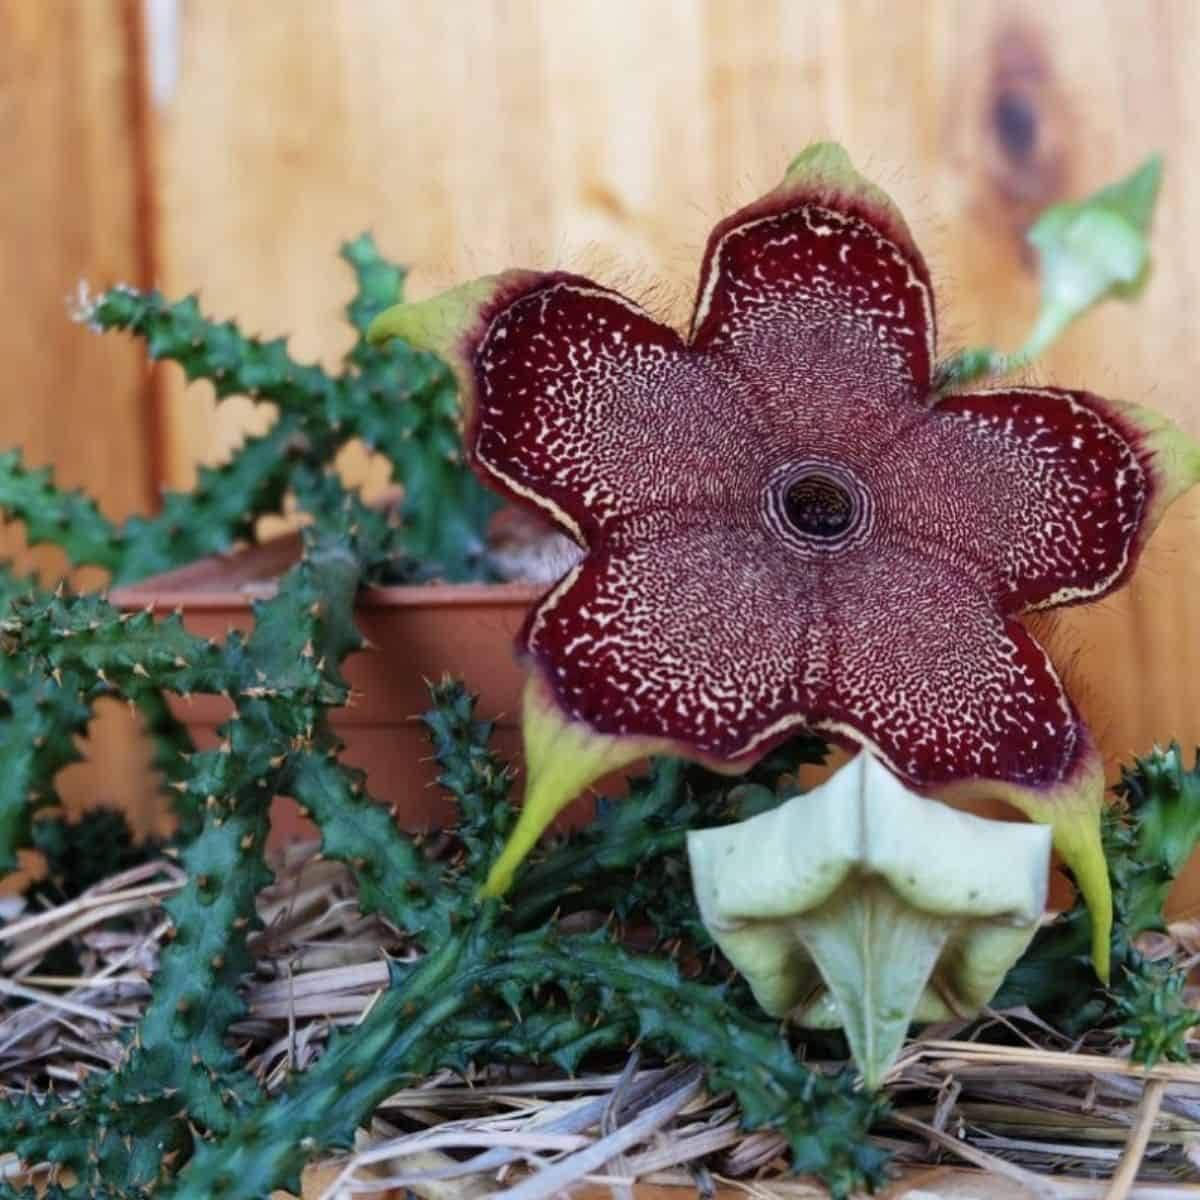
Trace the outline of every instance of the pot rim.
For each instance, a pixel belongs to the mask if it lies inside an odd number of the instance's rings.
[[[441,583],[381,586],[366,586],[358,598],[357,606],[370,609],[464,607],[527,608],[543,596],[551,585],[511,582],[453,584]],[[271,597],[277,591],[277,581],[261,581],[221,590],[182,587],[177,583],[157,586],[153,578],[112,591],[110,598],[112,603],[123,611],[168,608],[180,608],[190,611],[248,610],[254,601]]]

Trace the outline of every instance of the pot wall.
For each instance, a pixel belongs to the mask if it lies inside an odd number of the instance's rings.
[[[453,674],[479,695],[479,714],[496,720],[495,748],[503,756],[516,763],[520,746],[519,715],[523,676],[513,654],[513,641],[527,610],[544,588],[523,584],[441,585],[380,588],[365,592],[356,609],[356,622],[373,648],[350,656],[343,671],[355,694],[354,705],[334,712],[331,723],[346,745],[344,761],[367,772],[370,791],[377,799],[394,807],[398,821],[407,828],[418,829],[443,823],[450,815],[450,802],[434,785],[437,773],[419,715],[430,707],[427,682]],[[256,578],[265,558],[259,555],[249,567],[238,558],[196,565],[116,592],[113,600],[124,609],[181,609],[185,626],[197,636],[224,638],[231,628],[249,630],[252,625],[251,602],[272,590]],[[216,728],[230,715],[231,704],[218,696],[196,696],[187,701],[171,698],[172,709],[202,747],[216,744]],[[313,825],[299,816],[291,800],[275,800],[272,841],[314,834]],[[272,546],[269,565],[285,566],[287,555]],[[591,804],[574,805],[573,818],[587,817]]]

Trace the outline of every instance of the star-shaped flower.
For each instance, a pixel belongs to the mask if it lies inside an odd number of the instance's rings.
[[[1110,900],[1097,828],[1104,784],[1100,759],[1048,656],[1017,619],[1022,612],[1094,599],[1123,584],[1165,506],[1200,475],[1200,450],[1156,414],[1084,392],[1032,387],[943,395],[934,389],[935,309],[928,271],[890,198],[856,174],[840,148],[820,144],[800,155],[779,187],[716,226],[704,254],[694,314],[686,338],[617,292],[574,274],[509,271],[381,316],[374,337],[397,335],[442,352],[456,371],[464,400],[468,456],[484,480],[516,501],[550,515],[587,553],[530,613],[519,642],[533,672],[525,716],[530,780],[523,822],[488,884],[497,893],[555,810],[600,774],[653,750],[685,754],[721,769],[740,770],[800,726],[868,747],[908,784],[935,795],[972,792],[1005,798],[1048,824],[1092,905],[1102,971]]]

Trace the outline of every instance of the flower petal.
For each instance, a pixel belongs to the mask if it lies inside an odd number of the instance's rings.
[[[885,558],[868,545],[813,563],[764,530],[668,526],[665,517],[655,527],[614,537],[575,568],[530,616],[522,639],[565,713],[613,736],[665,737],[703,758],[733,764],[756,756],[795,725],[811,725],[872,746],[896,772],[917,785],[934,786],[965,777],[1009,780],[1031,788],[1051,787],[1066,776],[1073,764],[1080,725],[1042,648],[1016,622],[1002,618],[968,578],[908,551],[892,550]]]
[[[677,332],[658,323],[625,297],[576,276],[544,276],[495,313],[477,342],[473,356],[477,410],[467,441],[474,462],[509,495],[543,505],[582,540],[617,516],[671,498],[658,490],[669,477],[670,459],[692,440],[679,423],[680,409],[671,401],[690,392],[706,392],[702,366],[687,356]]]
[[[895,508],[894,519],[916,544],[928,547],[978,577],[1006,613],[1093,599],[1123,584],[1141,548],[1168,504],[1200,477],[1200,448],[1156,414],[1080,392],[1026,387],[947,396],[934,407],[928,421],[914,424],[889,454],[889,461],[910,478],[911,503]]]
[[[651,739],[617,738],[601,734],[564,714],[548,693],[542,680],[535,675],[528,680],[523,695],[522,723],[526,774],[525,794],[518,820],[496,861],[492,864],[480,894],[487,896],[501,896],[509,890],[517,868],[561,809],[603,776],[666,748],[663,742]]]
[[[530,614],[520,640],[560,708],[568,716],[612,737],[665,737],[680,753],[737,768],[748,764],[773,736],[765,729],[778,719],[797,724],[817,693],[806,685],[805,663],[812,663],[814,685],[824,680],[831,638],[818,578],[799,569],[794,556],[765,530],[705,524],[672,528],[665,514],[638,529],[623,528],[576,566]]]
[[[583,545],[614,519],[651,508],[707,505],[706,493],[728,478],[730,459],[754,453],[750,438],[730,439],[726,391],[739,383],[727,371],[688,352],[679,335],[618,293],[580,276],[513,271],[470,284],[420,304],[398,306],[376,320],[371,337],[399,336],[444,355],[456,373],[462,395],[468,454],[487,482],[519,502],[547,511]]]
[[[920,403],[927,397],[933,362],[935,334],[934,300],[927,269],[898,210],[884,192],[857,175],[841,147],[818,143],[798,156],[777,189],[720,223],[710,236],[702,266],[690,341],[695,348],[727,350],[743,362],[755,363],[786,392],[795,392],[821,371],[836,372],[847,392]]]

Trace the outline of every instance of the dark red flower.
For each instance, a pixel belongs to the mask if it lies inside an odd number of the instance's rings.
[[[569,727],[575,740],[543,770],[559,773],[588,746],[606,748],[590,771],[663,747],[735,771],[802,725],[867,747],[909,784],[934,793],[977,791],[1006,798],[1051,824],[1104,926],[1108,887],[1097,834],[1104,779],[1097,753],[1049,658],[1016,618],[1025,611],[1096,598],[1123,584],[1164,506],[1197,477],[1197,449],[1153,413],[1082,392],[1030,387],[947,395],[934,391],[935,309],[927,268],[890,199],[856,175],[839,148],[820,145],[801,155],[778,188],[716,226],[704,255],[691,330],[685,339],[619,293],[574,274],[509,272],[381,317],[376,336],[396,333],[441,350],[456,369],[464,396],[468,453],[483,479],[515,500],[548,514],[588,552],[531,613],[520,640],[537,682],[530,701],[548,731]],[[550,786],[529,829],[566,797]],[[587,773],[574,761],[566,787]],[[494,880],[502,890],[513,861]]]

